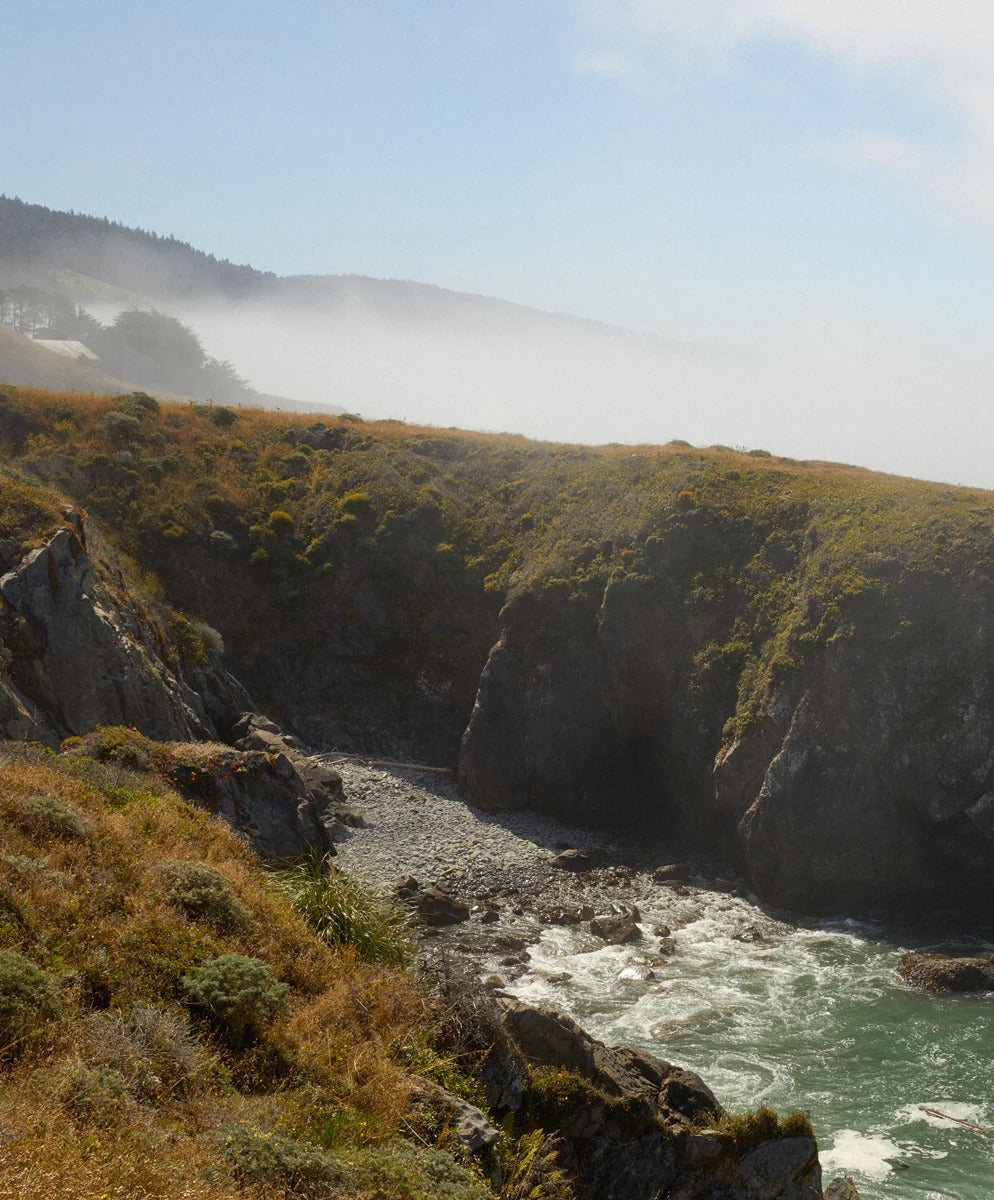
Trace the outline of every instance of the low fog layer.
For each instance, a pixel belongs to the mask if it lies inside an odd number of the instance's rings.
[[[980,436],[987,424],[988,380],[994,377],[994,355],[980,349],[973,354],[868,334],[864,328],[820,328],[786,346],[762,349],[682,346],[590,324],[542,317],[529,321],[524,310],[450,313],[435,319],[379,311],[358,297],[327,312],[293,305],[254,304],[183,307],[176,312],[199,333],[209,354],[231,361],[256,389],[316,405],[333,405],[363,415],[462,428],[507,431],[560,441],[656,443],[682,437],[696,445],[720,444],[763,449],[797,458],[841,461],[928,479],[994,488],[994,464]]]

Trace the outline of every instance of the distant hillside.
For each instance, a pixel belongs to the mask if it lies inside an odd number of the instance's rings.
[[[231,297],[240,296],[268,277],[248,266],[238,266],[200,251],[175,238],[126,227],[109,219],[56,211],[0,195],[0,283],[34,282],[40,279],[61,281],[65,290],[71,291],[76,274],[82,287],[95,282],[151,298],[188,296],[209,292]]]
[[[61,357],[31,339],[0,324],[0,384],[30,385],[58,390],[67,390],[105,394],[117,394],[129,390],[129,384],[106,374],[94,367]]]
[[[30,285],[70,302],[109,327],[125,310],[153,310],[182,322],[199,338],[206,358],[230,366],[258,396],[287,397],[279,406],[523,433],[533,436],[587,440],[662,441],[677,435],[701,442],[754,440],[727,420],[727,394],[740,366],[725,355],[653,335],[424,283],[351,274],[280,276],[217,258],[175,238],[126,227],[112,221],[0,197],[0,292]],[[171,375],[160,383],[124,374],[133,387],[168,390],[225,403],[251,403],[213,384],[200,390]]]

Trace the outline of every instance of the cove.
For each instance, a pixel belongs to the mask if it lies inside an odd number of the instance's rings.
[[[837,920],[799,926],[744,899],[722,892],[692,889],[642,906],[643,943],[606,947],[582,927],[550,927],[532,947],[530,969],[508,988],[528,1003],[549,1003],[571,1014],[598,1039],[639,1047],[698,1072],[731,1111],[767,1104],[783,1113],[799,1105],[810,1113],[819,1141],[826,1181],[843,1170],[853,1176],[865,1200],[988,1200],[994,1193],[994,1138],[920,1111],[922,1106],[990,1128],[994,1127],[994,998],[979,996],[928,997],[906,988],[895,972],[904,949],[943,946],[941,931]],[[962,954],[992,949],[991,943],[970,937],[955,943]],[[666,925],[671,942],[651,935]]]

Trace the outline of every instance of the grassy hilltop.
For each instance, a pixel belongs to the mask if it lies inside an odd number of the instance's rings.
[[[660,583],[697,629],[688,684],[698,696],[717,687],[735,727],[749,722],[768,682],[836,639],[861,636],[861,614],[886,610],[899,630],[909,581],[937,578],[988,579],[994,576],[994,497],[987,493],[885,476],[850,467],[797,461],[715,447],[578,447],[401,425],[146,401],[139,395],[112,400],[11,389],[0,425],[13,464],[83,504],[103,531],[161,585],[170,601],[222,631],[231,667],[259,699],[312,738],[409,752],[452,763],[505,602],[542,595],[567,597],[572,607],[599,606],[606,590]]]

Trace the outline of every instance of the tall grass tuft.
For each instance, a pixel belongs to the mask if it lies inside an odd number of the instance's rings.
[[[293,907],[328,946],[352,947],[364,961],[403,966],[411,962],[412,936],[409,918],[405,912],[352,878],[335,870],[326,859],[316,857],[270,874],[274,886],[289,899]]]

